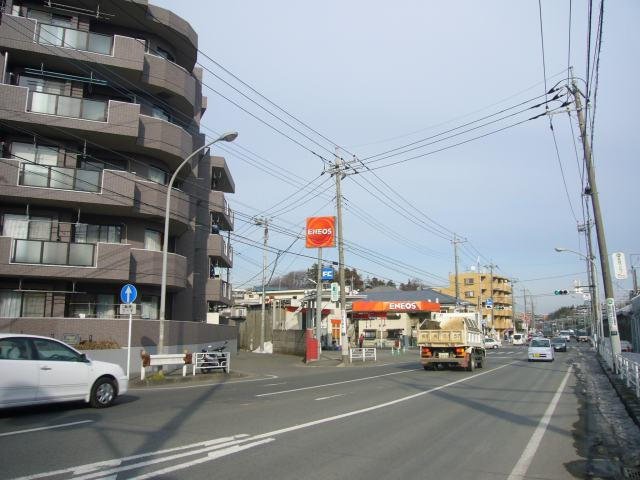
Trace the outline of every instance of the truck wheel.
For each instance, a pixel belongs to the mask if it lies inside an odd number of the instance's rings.
[[[467,371],[472,372],[475,370],[475,359],[470,355],[468,364],[467,369]]]
[[[477,367],[479,368],[483,368],[486,358],[484,355],[483,357],[481,357],[480,361],[477,362]]]
[[[423,365],[424,370],[429,371],[429,370],[433,370],[433,366],[429,364],[425,365]]]

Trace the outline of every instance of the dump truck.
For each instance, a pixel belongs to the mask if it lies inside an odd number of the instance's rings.
[[[476,367],[481,368],[486,364],[486,351],[484,345],[484,338],[479,313],[437,313],[433,312],[430,318],[424,319],[418,324],[417,339],[420,355],[420,360],[425,370],[435,369],[439,367],[458,366],[472,372]]]

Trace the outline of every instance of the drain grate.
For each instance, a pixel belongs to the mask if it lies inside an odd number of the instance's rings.
[[[636,480],[640,480],[640,468],[638,467],[629,467],[623,466],[622,468],[623,478],[626,479]]]

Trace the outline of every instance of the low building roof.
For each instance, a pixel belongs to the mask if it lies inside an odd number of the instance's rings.
[[[454,305],[457,303],[461,305],[468,305],[468,302],[460,301],[456,302],[456,298],[452,296],[441,293],[429,288],[427,289],[411,291],[404,291],[391,288],[388,290],[369,290],[360,293],[365,296],[367,301],[418,301],[437,302],[443,304],[449,304]]]

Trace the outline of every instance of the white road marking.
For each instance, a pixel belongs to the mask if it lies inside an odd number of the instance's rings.
[[[325,387],[350,383],[363,381],[387,376],[396,375],[404,373],[422,370],[422,368],[420,369],[403,370],[398,372],[394,372],[378,375],[343,381],[311,386],[307,387],[304,387],[282,391],[259,394],[255,395],[256,397],[260,397],[277,395],[294,392],[307,390]]]
[[[100,478],[127,470],[135,469],[166,461],[171,461],[180,458],[203,453],[208,455],[204,458],[169,467],[165,469],[136,477],[137,480],[152,478],[161,474],[185,468],[248,448],[274,441],[273,437],[295,431],[366,413],[398,404],[489,374],[516,363],[516,361],[436,387],[383,403],[357,410],[296,425],[249,437],[245,434],[202,442],[198,442],[193,444],[101,462],[31,475],[13,480],[30,480],[73,473],[77,471],[85,472],[92,471],[101,466],[110,467],[128,461],[140,458],[162,455],[168,453],[189,450],[184,453],[166,456],[158,459],[142,462],[74,478],[74,480],[89,480],[95,478]],[[251,442],[241,445],[240,443],[246,441]]]
[[[525,478],[528,469],[533,460],[536,452],[549,424],[555,410],[572,371],[572,366],[570,366],[567,372],[533,434],[518,461],[511,472],[507,480],[513,480]]]
[[[318,401],[334,398],[346,395],[344,394],[337,394],[335,395],[329,396],[316,398],[315,400]]]
[[[42,427],[10,432],[0,433],[0,437],[7,436],[15,435],[24,433],[28,433],[32,432],[52,429],[61,428],[69,426],[87,423],[92,423],[94,420],[83,420],[85,421],[80,421],[62,424],[50,426]]]
[[[279,383],[274,383],[266,384],[263,386],[273,386],[282,385],[286,384],[286,382],[283,382]]]
[[[244,383],[253,382],[276,379],[279,378],[277,375],[268,374],[263,378],[243,380],[224,382],[211,383],[194,385],[170,387],[142,388],[129,388],[127,392],[134,391],[143,391],[148,392],[170,390],[174,390],[196,388],[200,388],[220,385],[224,385]]]

